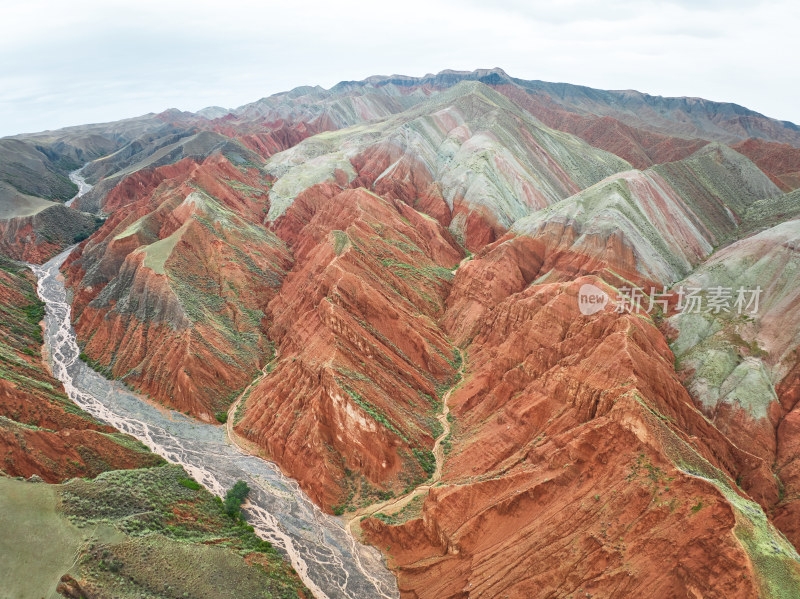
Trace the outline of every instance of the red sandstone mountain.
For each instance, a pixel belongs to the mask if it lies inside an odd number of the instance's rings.
[[[263,200],[269,180],[251,171],[241,171],[219,154],[199,163],[187,158],[177,163],[134,174],[107,196],[105,206],[114,212],[90,241],[69,259],[70,279],[82,281],[73,305],[79,338],[91,339],[84,348],[97,365],[170,406],[212,420],[215,412],[226,408],[235,395],[258,371],[269,353],[267,307],[293,260],[281,239],[261,226]]]
[[[412,78],[396,76],[341,83],[330,90],[304,87],[235,109],[156,115],[84,171],[96,187],[78,201],[81,209],[108,217],[65,266],[79,341],[94,365],[165,404],[209,421],[234,403],[232,429],[281,466],[325,509],[348,513],[349,523],[386,554],[405,598],[583,596],[789,597],[800,590],[795,423],[799,362],[797,307],[797,193],[799,129],[735,105],[517,80],[496,69]],[[622,287],[756,284],[763,279],[772,299],[753,320],[687,319],[673,307],[646,316],[616,312],[613,303],[591,317],[579,313],[577,295],[582,284],[596,284],[614,299]],[[43,259],[63,242],[26,255]],[[5,235],[8,247],[20,247],[19,236]]]

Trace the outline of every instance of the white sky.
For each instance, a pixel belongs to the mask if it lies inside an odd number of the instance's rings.
[[[800,123],[800,3],[796,0],[749,2],[742,0],[605,0],[532,1],[528,0],[436,0],[303,2],[171,0],[24,0],[0,0],[0,136],[123,118],[174,107],[193,111],[209,105],[236,106],[300,85],[330,86],[341,80],[355,80],[378,74],[422,75],[448,68],[467,70],[499,66],[515,77],[569,82],[607,89],[635,89],[654,94],[698,97],[741,104],[772,117]]]

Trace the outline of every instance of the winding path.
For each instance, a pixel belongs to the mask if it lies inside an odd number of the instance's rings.
[[[379,512],[391,515],[398,512],[415,498],[427,492],[441,480],[445,456],[443,443],[450,433],[451,429],[448,417],[449,413],[449,407],[448,402],[451,395],[462,379],[466,363],[463,350],[458,349],[461,361],[456,380],[454,384],[442,397],[442,411],[436,418],[442,425],[443,431],[435,441],[433,449],[436,467],[432,476],[426,481],[407,493],[399,497],[377,502],[357,510],[347,519],[347,530],[354,535],[359,534],[352,527],[364,518],[372,516]]]

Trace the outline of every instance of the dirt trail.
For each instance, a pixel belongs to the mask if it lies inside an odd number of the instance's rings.
[[[456,381],[453,385],[442,397],[442,411],[436,418],[442,425],[443,431],[435,441],[433,451],[436,467],[432,476],[425,482],[416,487],[410,492],[399,497],[381,501],[359,509],[347,517],[347,529],[356,537],[358,532],[352,527],[362,519],[380,512],[390,515],[397,513],[415,498],[427,492],[441,480],[443,466],[445,457],[443,443],[450,433],[451,427],[448,419],[449,411],[448,401],[452,393],[462,379],[466,363],[463,350],[458,349],[461,361]]]

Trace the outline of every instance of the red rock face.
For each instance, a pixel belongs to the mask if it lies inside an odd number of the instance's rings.
[[[544,276],[550,281],[565,281],[589,274],[603,275],[604,279],[620,285],[632,282],[648,287],[650,283],[636,268],[637,261],[632,248],[616,235],[607,239],[589,234],[582,236],[585,251],[578,251],[572,246],[579,235],[571,227],[552,223],[534,237],[509,234],[487,247],[472,260],[462,265],[453,283],[453,291],[447,298],[447,311],[442,321],[443,326],[460,345],[475,337],[477,327],[485,316],[499,303],[511,296],[522,291],[535,280]]]
[[[388,199],[399,199],[417,210],[435,218],[444,228],[448,227],[452,219],[451,210],[442,196],[440,186],[434,181],[428,169],[421,164],[417,158],[404,154],[398,146],[388,144],[378,148],[372,148],[353,159],[352,163],[358,174],[351,184],[353,188],[361,187],[370,188],[377,194]],[[385,176],[381,177],[393,164],[391,171]]]
[[[506,229],[497,223],[496,218],[486,210],[476,208],[467,204],[461,196],[453,198],[452,209],[443,197],[440,183],[434,180],[429,169],[416,156],[405,154],[401,148],[392,144],[371,147],[353,159],[352,163],[358,174],[349,185],[351,188],[366,187],[382,197],[401,200],[418,211],[433,217],[444,227],[449,227],[453,219],[462,219],[465,223],[464,228],[464,246],[471,251],[477,251],[503,235]]]
[[[750,158],[763,170],[778,187],[787,192],[800,188],[800,149],[789,145],[770,142],[754,138],[750,138],[730,147]]]
[[[800,448],[798,440],[800,439],[800,404],[797,400],[797,373],[800,372],[800,367],[795,366],[792,373],[783,379],[777,389],[782,406],[787,412],[775,429],[776,450],[775,455],[776,469],[783,483],[783,499],[773,507],[774,522],[796,547],[800,544],[800,458]]]
[[[332,130],[336,128],[328,118],[321,118],[309,123],[304,121],[297,123],[289,123],[282,120],[263,124],[257,128],[253,127],[255,131],[247,133],[243,132],[240,127],[228,126],[221,123],[214,126],[212,130],[237,139],[245,146],[265,158],[295,145],[304,139],[321,132]]]
[[[133,451],[107,436],[115,431],[109,427],[98,427],[98,430],[75,428],[67,428],[56,431],[37,431],[4,423],[0,427],[0,449],[5,457],[1,469],[10,476],[28,477],[35,475],[50,483],[63,482],[75,477],[95,477],[103,471],[147,467],[162,462],[158,456],[146,452],[145,447],[140,451]],[[37,403],[37,398],[30,398],[31,403]]]
[[[0,254],[17,260],[41,264],[74,243],[76,239],[85,239],[95,228],[94,218],[90,215],[73,210],[59,203],[52,203],[33,215],[0,218]]]
[[[32,217],[23,217],[8,220],[0,221],[0,253],[15,259],[33,263],[43,263],[63,249],[61,245],[43,240],[37,243]]]

